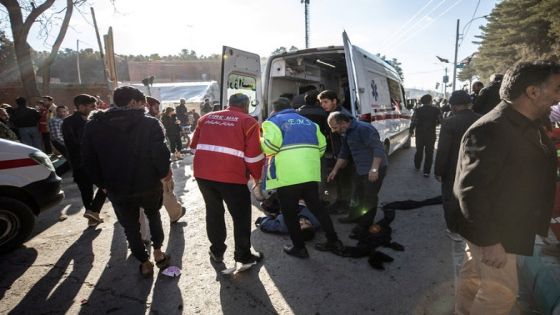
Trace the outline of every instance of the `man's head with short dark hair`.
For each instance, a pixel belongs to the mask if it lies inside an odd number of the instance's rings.
[[[339,101],[336,92],[332,90],[325,90],[320,93],[319,92],[318,99],[321,100],[326,99]]]
[[[114,90],[113,94],[113,98],[114,104],[118,107],[124,107],[130,105],[131,101],[143,102],[147,101],[145,95],[139,90],[131,86],[124,86],[118,88]]]
[[[250,100],[248,96],[242,93],[237,93],[230,96],[228,101],[228,105],[234,107],[241,108],[247,111],[248,109]]]
[[[331,112],[335,111],[338,106],[338,102],[339,102],[336,92],[331,90],[326,90],[319,93],[318,98],[320,100],[321,106],[326,112]]]
[[[431,105],[432,103],[432,96],[429,94],[424,94],[420,99],[420,103],[424,105]]]
[[[477,94],[481,91],[480,90],[484,87],[484,84],[480,81],[475,81],[472,85],[472,91]]]
[[[92,103],[96,103],[97,101],[97,99],[95,97],[88,94],[79,94],[81,95],[77,95],[74,99],[74,104],[76,107],[77,108],[81,105],[88,105]]]
[[[560,66],[558,63],[546,61],[536,61],[534,62],[522,62],[511,68],[505,74],[500,90],[500,97],[505,100],[512,102],[527,93],[527,89],[531,86],[542,86],[553,74],[560,74]]]
[[[26,99],[22,97],[18,97],[15,101],[15,102],[18,107],[25,107],[27,103]]]
[[[62,105],[58,105],[56,108],[56,116],[60,118],[65,118],[67,116],[68,112],[68,110],[66,106]]]
[[[149,96],[147,96],[146,99],[148,105],[151,106],[159,105],[160,103],[161,102],[157,99],[153,97]]]
[[[279,112],[283,110],[290,109],[292,109],[291,103],[289,99],[281,97],[279,98],[273,102],[273,108],[274,112]]]
[[[305,94],[304,99],[305,104],[310,106],[317,105],[319,101],[318,98],[319,93],[318,90],[312,90],[310,91],[309,91]]]

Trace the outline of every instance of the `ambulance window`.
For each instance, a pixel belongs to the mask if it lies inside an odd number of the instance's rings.
[[[401,87],[399,83],[391,79],[387,79],[389,88],[391,102],[391,106],[395,109],[394,110],[401,112],[400,111],[402,107],[402,103],[403,101],[401,91]]]
[[[258,105],[256,97],[257,97],[256,90],[256,79],[253,77],[237,74],[230,74],[228,78],[227,87],[227,100],[232,95],[238,93],[242,93],[248,96],[250,100],[250,104],[248,112],[251,113],[255,110],[256,106]]]

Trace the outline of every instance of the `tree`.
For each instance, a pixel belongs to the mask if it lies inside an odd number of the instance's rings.
[[[489,16],[487,25],[481,27],[482,34],[478,36],[480,45],[477,56],[474,57],[471,64],[480,78],[487,80],[492,73],[503,73],[510,67],[520,61],[528,61],[540,59],[559,60],[560,56],[560,7],[557,0],[505,0],[498,3]]]
[[[287,52],[287,51],[286,47],[282,46],[274,50],[271,54],[272,56],[275,55],[279,55]]]
[[[2,80],[9,81],[15,80],[18,76],[17,66],[16,66],[14,46],[12,41],[6,37],[5,31],[0,31],[0,77]]]
[[[48,11],[53,12],[55,0],[46,0],[37,7],[34,1],[21,1],[21,3],[17,0],[0,0],[0,2],[7,10],[9,20],[11,28],[16,58],[24,91],[27,98],[36,97],[40,95],[37,87],[36,76],[32,56],[32,50],[28,42],[28,38],[31,27],[36,23],[41,23],[43,27],[44,32],[48,32],[53,26],[53,21],[57,13],[45,13]],[[64,9],[59,12],[66,11],[54,43],[49,54],[43,61],[39,68],[39,72],[43,74],[43,93],[48,93],[50,81],[50,68],[59,50],[66,33],[74,8],[86,2],[86,0],[66,0]],[[26,16],[24,20],[24,13]]]

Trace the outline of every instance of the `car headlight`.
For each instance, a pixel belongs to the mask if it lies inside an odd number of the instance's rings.
[[[55,172],[55,168],[51,161],[47,155],[41,151],[36,151],[28,155],[30,158],[37,162],[37,163],[46,167],[50,170],[54,172]]]

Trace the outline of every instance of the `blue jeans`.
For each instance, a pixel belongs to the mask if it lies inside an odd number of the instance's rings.
[[[42,138],[37,127],[21,127],[23,128],[18,128],[19,135],[21,140],[24,144],[32,146],[40,150],[43,150],[43,147]]]

